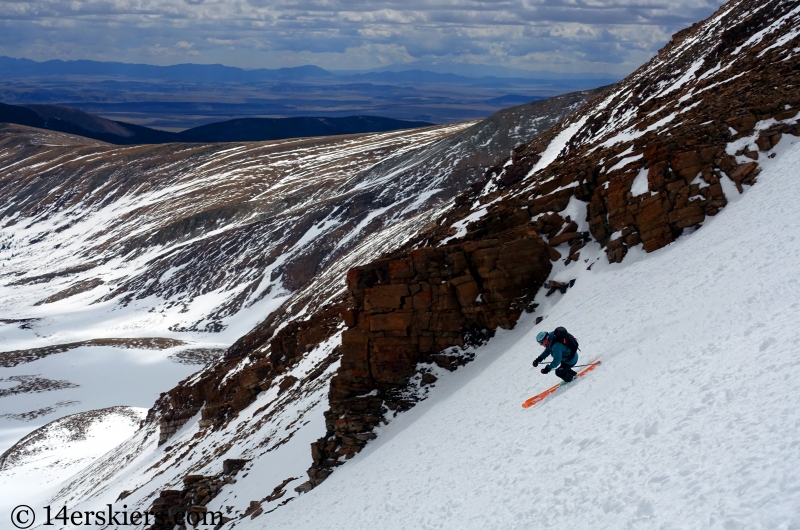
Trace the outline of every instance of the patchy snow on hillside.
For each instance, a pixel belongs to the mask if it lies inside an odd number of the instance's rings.
[[[363,529],[606,528],[800,528],[800,382],[800,328],[800,288],[794,264],[800,261],[800,239],[793,232],[800,219],[795,200],[800,194],[800,139],[788,137],[776,149],[778,157],[764,161],[758,183],[699,230],[650,255],[633,250],[622,265],[608,265],[601,259],[587,272],[585,260],[557,271],[556,280],[577,279],[575,286],[548,308],[542,325],[534,325],[534,315],[525,316],[514,331],[503,331],[477,352],[477,360],[438,382],[430,398],[382,428],[377,439],[317,488],[272,513],[235,523],[238,529],[341,528]],[[602,367],[530,409],[521,409],[521,402],[558,381],[529,366],[540,350],[533,339],[538,331],[564,325],[582,342],[581,363],[602,357]]]
[[[538,161],[526,176],[526,178],[547,167],[557,159],[572,138],[586,122],[587,118],[585,116],[576,122],[570,124],[552,140]]]
[[[326,217],[336,208],[323,206],[347,199],[356,187],[380,189],[389,196],[377,211],[366,210],[370,221],[395,203],[404,204],[414,197],[406,181],[389,185],[362,177],[366,170],[470,127],[474,121],[431,128],[337,138],[250,143],[226,149],[218,145],[119,147],[82,147],[98,151],[77,170],[61,171],[64,164],[73,164],[79,150],[35,145],[37,157],[46,167],[32,171],[34,164],[0,168],[0,180],[20,182],[18,190],[4,191],[8,197],[28,203],[19,221],[10,222],[19,212],[4,203],[0,211],[0,318],[38,318],[38,330],[15,345],[2,344],[2,349],[35,347],[86,338],[116,336],[171,336],[230,345],[281,304],[253,306],[263,300],[276,300],[289,294],[278,267],[290,268],[289,260],[309,252],[309,248],[339,237],[346,242],[359,235],[361,224],[348,236],[331,232],[354,220],[342,212],[322,231],[306,218]],[[0,154],[0,161],[25,156],[24,136],[6,133],[0,140],[13,145]],[[88,316],[93,328],[61,326],[78,311]]]
[[[145,418],[147,410],[143,408],[121,407],[113,407],[80,413],[58,419],[31,433],[16,444],[13,453],[4,456],[0,463],[0,488],[3,492],[0,502],[3,511],[9,511],[19,504],[40,505],[56,492],[61,483],[86,466],[133,435]]]
[[[24,435],[58,417],[81,412],[122,405],[149,408],[164,389],[197,371],[201,366],[173,362],[170,356],[181,351],[180,347],[157,350],[103,346],[83,346],[11,367],[3,367],[0,376],[0,451],[5,451]]]
[[[245,469],[208,504],[208,510],[229,513],[227,506],[236,507],[238,513],[247,508],[249,501],[262,499],[266,511],[296,496],[292,488],[305,481],[305,471],[311,463],[310,444],[325,430],[323,413],[326,407],[329,382],[339,363],[333,362],[323,368],[304,391],[293,383],[287,391],[276,385],[259,394],[258,398],[229,423],[229,430],[205,429],[198,424],[199,415],[180,429],[166,444],[158,445],[158,424],[148,424],[118,446],[69,479],[60,483],[49,501],[53,505],[68,505],[71,510],[98,510],[115,501],[122,491],[131,492],[124,500],[130,509],[147,510],[161,490],[183,488],[183,476],[190,474],[214,475],[222,472],[222,458],[250,459]],[[310,376],[341,339],[338,333],[305,356],[285,377],[299,379]],[[282,483],[291,494],[271,502],[263,498]],[[181,455],[173,465],[163,465],[169,455]],[[29,496],[37,495],[36,490],[27,490]]]

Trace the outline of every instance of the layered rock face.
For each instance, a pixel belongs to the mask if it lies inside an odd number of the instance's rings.
[[[402,410],[413,404],[401,395],[409,378],[416,373],[418,363],[434,363],[451,371],[465,359],[456,353],[449,355],[444,350],[480,342],[498,327],[513,328],[523,310],[532,310],[533,297],[552,269],[544,242],[532,228],[521,227],[480,241],[434,248],[418,248],[401,257],[377,261],[367,266],[354,268],[348,273],[347,284],[356,306],[345,311],[343,317],[349,328],[342,333],[342,358],[340,368],[331,382],[330,410],[325,413],[327,435],[311,446],[315,465],[309,472],[312,485],[316,485],[329,475],[331,468],[341,463],[340,457],[350,458],[375,436],[371,431],[381,420],[387,409]]]

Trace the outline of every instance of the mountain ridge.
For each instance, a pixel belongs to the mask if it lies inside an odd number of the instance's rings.
[[[507,94],[524,94],[532,99],[569,93],[615,82],[619,78],[601,79],[591,75],[587,78],[541,79],[524,77],[466,76],[426,71],[406,72],[352,72],[328,77],[302,76],[291,77],[270,75],[260,80],[233,80],[207,72],[203,76],[173,75],[151,78],[133,68],[124,77],[111,72],[69,76],[69,64],[63,74],[48,75],[48,68],[39,68],[41,75],[29,75],[13,65],[3,69],[0,61],[0,101],[10,104],[49,104],[70,106],[114,120],[176,132],[220,120],[261,116],[278,117],[372,115],[404,120],[449,123],[487,117],[492,113],[522,101],[505,102],[492,99]],[[207,68],[202,65],[188,65],[195,69]],[[153,71],[160,67],[146,66]]]
[[[119,76],[173,80],[248,82],[282,79],[321,79],[334,77],[350,79],[374,79],[379,80],[418,79],[425,76],[430,80],[464,83],[502,79],[539,81],[574,79],[584,80],[593,79],[602,82],[617,81],[617,77],[593,73],[564,74],[547,71],[527,71],[516,69],[501,70],[495,66],[492,74],[466,75],[467,66],[461,69],[461,73],[454,73],[426,63],[416,63],[409,65],[395,65],[365,70],[329,71],[315,65],[306,65],[273,69],[262,68],[248,69],[215,64],[183,63],[165,66],[137,63],[83,60],[60,60],[35,61],[30,59],[0,56],[0,73],[10,77],[66,75]]]
[[[311,65],[273,69],[257,69],[249,70],[217,64],[202,64],[188,63],[166,66],[151,65],[147,64],[82,60],[65,60],[58,59],[39,62],[28,59],[0,56],[0,73],[10,77],[64,75],[85,75],[126,76],[142,78],[185,80],[189,78],[197,80],[214,80],[236,82],[249,82],[278,79],[297,79],[333,77],[331,73],[319,67]]]
[[[433,126],[430,122],[399,120],[374,116],[355,116],[334,118],[316,117],[272,118],[242,118],[207,124],[176,133],[168,132],[119,121],[108,120],[70,107],[34,104],[17,106],[0,103],[0,123],[11,123],[78,135],[118,145],[130,145],[176,143],[198,143],[267,141],[294,138],[382,132]]]

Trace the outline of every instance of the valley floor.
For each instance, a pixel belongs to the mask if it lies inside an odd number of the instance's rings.
[[[587,272],[584,262],[559,272],[556,280],[578,279],[538,327],[532,323],[536,314],[526,316],[514,331],[501,333],[478,351],[477,361],[439,380],[429,399],[385,426],[375,441],[318,487],[275,512],[237,523],[236,528],[464,529],[565,528],[576,529],[800,528],[800,327],[800,284],[797,277],[800,248],[796,227],[800,220],[795,198],[800,196],[800,139],[789,137],[779,146],[777,159],[765,161],[757,183],[740,197],[724,191],[733,202],[698,231],[650,255],[630,253],[623,265],[607,265],[602,258]],[[521,409],[523,400],[557,382],[529,365],[540,350],[533,339],[538,331],[564,325],[582,341],[582,363],[601,356],[604,364],[590,375],[531,409]]]

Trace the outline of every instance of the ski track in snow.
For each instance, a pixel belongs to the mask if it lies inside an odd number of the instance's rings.
[[[475,362],[436,383],[432,397],[382,428],[379,437],[320,486],[273,513],[236,523],[236,529],[342,528],[421,529],[649,528],[800,529],[800,396],[798,392],[800,332],[800,289],[793,265],[800,261],[800,241],[793,228],[800,219],[795,199],[800,193],[800,139],[789,138],[778,147],[779,157],[765,162],[757,183],[696,232],[650,255],[634,250],[620,266],[598,261],[590,272],[582,262],[557,273],[562,278],[577,278],[576,286],[549,308],[545,322],[535,327],[533,315],[525,316],[515,330],[502,332],[479,351]],[[564,324],[582,342],[581,362],[600,356],[604,364],[582,380],[531,409],[520,408],[523,400],[555,383],[529,366],[539,351],[533,338],[538,331]]]

